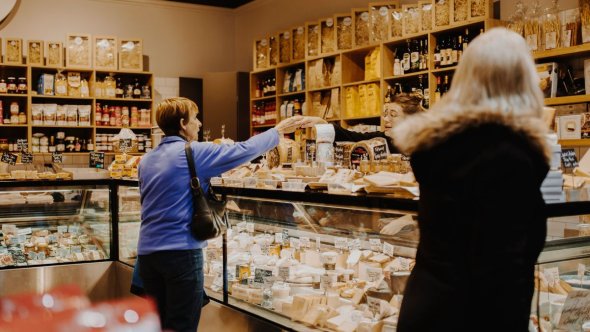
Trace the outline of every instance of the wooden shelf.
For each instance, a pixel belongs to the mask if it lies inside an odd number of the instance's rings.
[[[0,97],[9,97],[26,98],[27,96],[27,94],[12,94],[4,93],[0,93]]]
[[[329,53],[328,53],[315,56],[306,58],[306,61],[314,61],[320,59],[338,56],[342,54],[341,53],[350,51],[353,49],[350,49],[346,50],[337,51]]]
[[[26,124],[0,124],[0,128],[3,127],[8,127],[21,128],[25,128],[29,126]]]
[[[375,115],[371,116],[362,116],[358,117],[342,118],[342,121],[359,120],[365,119],[369,119],[380,118],[380,115]]]
[[[309,89],[307,91],[311,93],[312,92],[318,92],[322,91],[329,90],[340,87],[340,85],[335,85],[331,86],[319,88]]]
[[[88,68],[75,68],[57,67],[53,67],[37,66],[33,65],[32,67],[31,65],[31,69],[37,71],[41,70],[42,71],[49,71],[56,72],[60,71],[65,72],[78,72],[91,73],[95,71],[94,69]]]
[[[547,98],[545,100],[545,105],[549,106],[558,105],[577,103],[590,102],[590,95],[578,95],[576,96],[567,96],[563,97]]]
[[[380,78],[375,79],[362,81],[353,82],[344,84],[342,84],[343,87],[354,86],[366,84],[375,83],[380,83]]]
[[[275,99],[276,97],[276,95],[270,95],[272,96],[268,96],[257,98],[252,98],[251,101],[261,101]]]
[[[273,127],[277,124],[265,124],[261,125],[252,125],[252,128],[260,128]]]
[[[443,68],[435,69],[431,71],[432,73],[436,73],[452,71],[456,70],[457,66],[453,66],[451,67],[447,67]]]
[[[295,62],[279,64],[276,68],[278,69],[282,69],[290,67],[296,67],[294,66],[304,65],[306,60],[304,59],[303,59]]]
[[[271,68],[259,69],[250,73],[253,75],[257,75],[262,74],[268,72],[273,72],[273,75],[276,68],[274,67],[269,67]]]
[[[32,125],[33,128],[58,128],[77,129],[91,129],[95,127],[91,126],[77,126],[59,125]]]
[[[571,140],[559,140],[558,143],[563,147],[590,147],[590,139],[575,139]]]
[[[428,70],[424,70],[422,71],[416,72],[402,75],[386,77],[384,80],[396,80],[409,78],[416,77],[422,75],[428,75]]]
[[[575,46],[555,49],[537,52],[533,52],[533,59],[538,60],[548,58],[570,57],[578,55],[582,53],[590,53],[590,44],[586,43],[586,44],[577,45]]]
[[[107,74],[112,73],[116,75],[117,74],[122,74],[131,76],[132,75],[148,76],[153,74],[152,72],[136,71],[115,70],[94,70],[99,74]],[[66,70],[71,70],[67,68],[66,68]]]
[[[94,98],[98,101],[112,101],[131,102],[152,102],[152,99],[146,99],[138,98],[140,99],[126,98],[118,98],[100,97],[96,97],[98,98]]]
[[[116,126],[95,126],[96,129],[117,129],[119,130],[124,128],[133,129],[131,130],[137,129],[141,130],[143,129],[147,130],[151,130],[151,127],[140,127]]]
[[[32,95],[32,98],[37,99],[59,99],[78,100],[84,100],[91,101],[95,99],[91,97],[80,97],[66,96],[62,96],[42,95]]]
[[[285,97],[292,96],[296,95],[305,94],[305,93],[304,89],[303,91],[289,92],[290,93],[279,94],[278,97]]]
[[[7,67],[22,68],[26,68],[29,66],[26,64],[2,64],[2,67]]]

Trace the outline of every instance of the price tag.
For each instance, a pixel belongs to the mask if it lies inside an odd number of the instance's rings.
[[[579,166],[576,154],[574,149],[562,149],[561,154],[561,158],[564,168],[574,168]]]
[[[255,271],[255,275],[254,282],[258,283],[263,284],[265,280],[265,278],[270,277],[272,276],[272,272],[273,271],[264,269],[256,268]]]
[[[29,228],[24,228],[18,229],[18,235],[25,235],[32,234],[32,228],[28,227]]]
[[[238,233],[240,233],[246,231],[246,222],[241,222],[237,224],[237,229]]]
[[[57,241],[57,236],[54,234],[50,234],[49,236],[48,234],[47,240],[50,244],[58,242]]]
[[[306,248],[310,248],[310,241],[309,237],[301,237],[299,238],[301,246],[301,247]]]
[[[71,252],[70,248],[68,248],[60,247],[58,250],[58,256],[64,258],[68,257],[69,256]]]
[[[266,256],[270,255],[269,245],[265,243],[261,243],[260,245],[262,254]]]
[[[381,241],[380,239],[370,239],[369,241],[371,250],[378,252],[381,251],[382,248]]]
[[[75,254],[77,253],[81,253],[82,251],[82,250],[81,246],[71,246],[71,252]]]
[[[378,145],[374,147],[374,160],[382,160],[387,158],[387,149],[386,145]]]
[[[253,233],[255,229],[255,224],[251,222],[247,222],[249,223],[246,223],[246,229],[248,233]]]
[[[343,164],[344,160],[344,145],[340,144],[336,144],[336,145],[334,148],[334,156],[336,164]]]
[[[96,245],[86,245],[85,248],[87,250],[92,251],[90,250],[94,251],[97,250]]]
[[[355,250],[360,250],[361,248],[361,243],[360,239],[356,238],[358,239],[354,239],[350,241],[349,240],[348,247],[350,251]]]
[[[89,155],[89,167],[91,168],[95,168],[104,169],[104,156],[105,156],[104,152],[90,152]]]
[[[315,140],[306,140],[305,151],[305,156],[307,161],[313,161],[315,160],[316,144]]]
[[[25,243],[26,241],[26,235],[24,234],[20,234],[16,237],[17,239],[17,243]]]
[[[321,243],[320,237],[316,237],[316,250],[320,251]]]
[[[38,253],[37,256],[37,260],[44,260],[46,259],[46,255],[45,252],[42,251]]]
[[[27,139],[17,139],[17,147],[18,151],[28,151],[28,146]]]
[[[282,234],[283,232],[282,239],[283,242],[281,243],[288,243],[289,239],[288,229],[287,231],[287,229],[283,229]]]
[[[17,157],[17,155],[11,153],[5,152],[3,152],[0,161],[7,164],[12,165],[16,165]]]
[[[280,278],[285,279],[283,280],[288,280],[290,275],[290,267],[279,267],[278,273]]]
[[[32,153],[26,152],[22,152],[21,155],[21,162],[24,164],[31,164],[33,163],[33,159],[34,157]]]
[[[582,287],[583,279],[585,274],[586,268],[585,264],[578,264],[577,274],[578,278],[580,281],[580,287]]]
[[[565,301],[557,327],[570,331],[578,331],[583,322],[590,320],[590,292],[587,290],[574,290],[569,292]]]
[[[289,239],[290,243],[290,247],[294,248],[298,250],[300,249],[301,245],[300,239],[292,237]]]
[[[552,268],[548,268],[543,271],[545,277],[548,282],[549,286],[554,286],[557,281],[558,283],[559,277],[559,272],[558,267],[554,267]]]
[[[347,249],[348,247],[348,242],[347,238],[337,237],[335,239],[335,248],[338,249]]]
[[[384,242],[383,245],[383,253],[391,257],[393,257],[394,253],[394,246],[386,242]]]
[[[63,234],[63,233],[67,233],[68,231],[68,226],[57,226],[57,229],[58,233]]]
[[[329,275],[322,275],[320,281],[320,287],[325,290],[326,289],[330,286],[332,281],[332,277]]]
[[[275,233],[275,242],[278,243],[283,243],[283,233]]]
[[[121,151],[125,153],[129,151],[131,149],[132,145],[132,139],[128,139],[119,139],[119,151]]]
[[[52,155],[52,163],[56,164],[60,164],[63,163],[63,154],[62,154],[58,152],[53,152]]]
[[[219,252],[216,250],[207,249],[206,252],[206,257],[207,261],[211,261],[218,260],[219,258],[217,253]]]

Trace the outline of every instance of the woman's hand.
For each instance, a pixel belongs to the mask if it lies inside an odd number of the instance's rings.
[[[295,131],[296,129],[300,128],[303,122],[303,117],[301,116],[294,116],[283,120],[276,125],[275,128],[281,135],[291,133]]]
[[[303,119],[301,126],[303,128],[307,128],[315,126],[317,124],[325,124],[329,123],[325,120],[319,117],[309,116],[304,116]]]

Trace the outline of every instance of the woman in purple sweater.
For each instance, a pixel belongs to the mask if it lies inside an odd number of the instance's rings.
[[[141,223],[138,250],[139,271],[146,294],[156,300],[163,328],[180,332],[188,331],[193,332],[197,329],[204,295],[203,284],[203,265],[202,248],[206,247],[206,241],[199,241],[193,237],[190,227],[193,211],[193,204],[190,187],[190,176],[185,151],[185,142],[191,142],[195,165],[203,191],[207,192],[210,179],[253,159],[278,145],[280,136],[295,130],[302,120],[298,117],[285,120],[263,133],[234,145],[222,145],[196,142],[201,124],[197,118],[198,106],[187,98],[171,98],[163,101],[157,107],[156,120],[160,128],[166,135],[155,149],[143,157],[139,166],[139,182],[141,198]]]

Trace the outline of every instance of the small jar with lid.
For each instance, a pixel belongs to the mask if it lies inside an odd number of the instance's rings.
[[[19,104],[17,102],[13,101],[10,105],[10,113],[13,117],[14,115],[18,116],[19,112]]]
[[[57,140],[56,147],[56,151],[60,152],[64,152],[65,150],[65,146],[64,139],[62,138],[58,138]]]
[[[7,93],[16,93],[17,91],[16,77],[8,77],[7,88]]]
[[[27,82],[26,77],[19,77],[18,80],[17,92],[20,94],[26,94],[27,92]]]
[[[8,89],[6,79],[2,78],[0,80],[0,93],[7,93],[8,91]]]
[[[0,151],[8,151],[9,149],[9,144],[8,139],[0,139]]]
[[[141,98],[144,99],[150,99],[151,97],[150,87],[147,85],[143,85],[141,89]]]
[[[20,112],[18,115],[18,121],[19,119],[18,123],[21,124],[26,124],[27,122],[27,118],[24,112]]]

